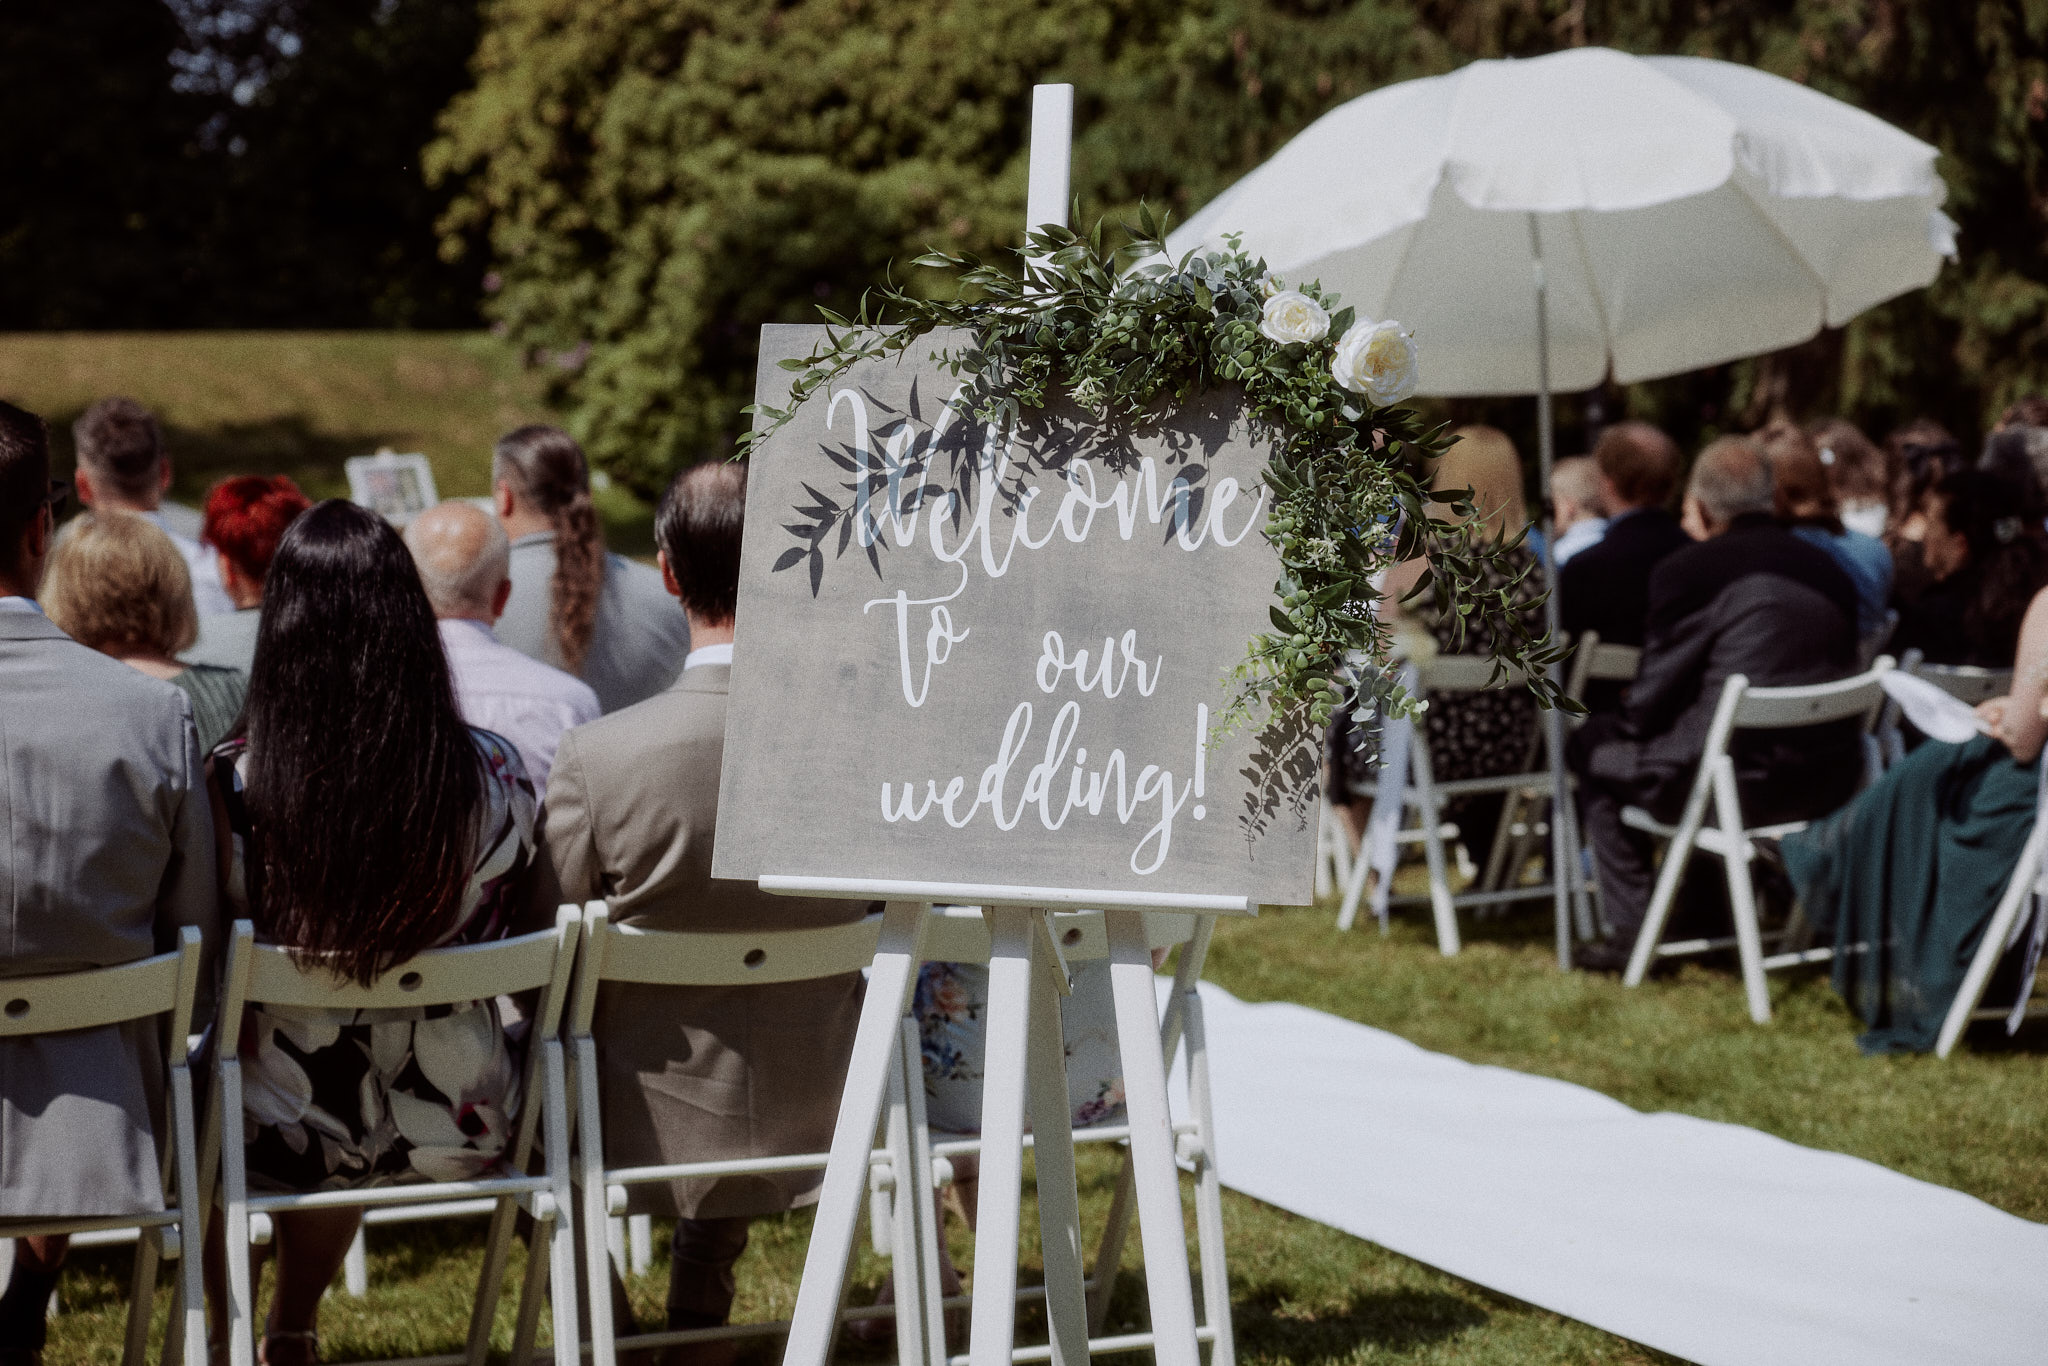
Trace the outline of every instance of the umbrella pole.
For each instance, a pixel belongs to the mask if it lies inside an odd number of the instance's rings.
[[[1552,641],[1562,638],[1554,549],[1555,535],[1549,492],[1554,456],[1554,424],[1548,355],[1547,290],[1538,217],[1532,212],[1527,216],[1532,254],[1538,368],[1537,419],[1541,486],[1538,501],[1541,512],[1541,559],[1547,593],[1546,606],[1547,623]],[[1552,792],[1551,831],[1551,878],[1553,886],[1556,951],[1560,970],[1570,970],[1573,944],[1572,919],[1572,891],[1576,875],[1577,842],[1573,834],[1575,816],[1564,761],[1564,713],[1553,707],[1543,711]],[[1562,684],[1562,665],[1553,663],[1549,671],[1552,684]]]

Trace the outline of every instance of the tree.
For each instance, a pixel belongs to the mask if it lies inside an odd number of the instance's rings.
[[[2048,4],[1911,5],[1892,0],[1389,0],[1113,0],[929,0],[634,0],[596,9],[565,0],[490,0],[473,89],[450,106],[428,160],[433,175],[459,186],[443,251],[483,238],[504,286],[486,308],[518,341],[575,365],[560,393],[600,461],[645,491],[680,463],[728,450],[751,394],[756,330],[763,321],[812,321],[817,302],[839,308],[925,245],[995,254],[1018,239],[1029,84],[1064,79],[1078,86],[1075,186],[1084,218],[1127,211],[1141,198],[1185,214],[1332,105],[1387,82],[1446,70],[1474,57],[1526,56],[1586,41],[1642,52],[1686,52],[1756,64],[1869,108],[1942,147],[1964,254],[1933,289],[1884,307],[1796,352],[1605,395],[1604,403],[1661,419],[1689,440],[1783,407],[1800,414],[1839,408],[1877,427],[1930,411],[1969,435],[2015,395],[2048,390],[2048,258],[2044,258],[2043,118],[2048,115]]]

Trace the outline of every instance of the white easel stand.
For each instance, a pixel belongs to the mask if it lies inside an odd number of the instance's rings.
[[[974,1366],[1010,1366],[1014,1346],[1026,1103],[1032,1114],[1048,1316],[1053,1366],[1079,1366],[1088,1359],[1088,1317],[1059,997],[1067,991],[1067,976],[1048,917],[1055,910],[1104,909],[1131,1147],[1130,1169],[1143,1243],[1155,1359],[1164,1366],[1199,1366],[1199,1347],[1154,978],[1142,912],[1249,913],[1247,898],[765,876],[759,885],[772,893],[889,900],[858,1026],[783,1366],[825,1366],[831,1349],[890,1067],[919,967],[932,903],[982,905],[991,932],[980,1181],[969,1358]],[[1205,1266],[1205,1294],[1227,1294],[1222,1268]],[[1199,932],[1182,953],[1199,953],[1208,936]]]

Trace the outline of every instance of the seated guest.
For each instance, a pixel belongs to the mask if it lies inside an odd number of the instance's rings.
[[[497,631],[506,645],[588,682],[607,713],[646,699],[673,685],[691,644],[685,614],[664,591],[661,578],[653,569],[607,552],[590,492],[589,472],[581,446],[559,429],[538,425],[519,428],[500,439],[493,456],[493,477],[497,512],[511,541],[511,575],[515,590]]]
[[[1537,717],[1534,698],[1525,688],[1501,688],[1482,691],[1428,694],[1423,726],[1437,782],[1454,782],[1521,772],[1528,766]],[[1469,489],[1486,539],[1497,545],[1521,535],[1531,522],[1523,498],[1520,460],[1510,438],[1494,427],[1473,425],[1456,429],[1457,441],[1440,457],[1431,483],[1438,493]],[[1403,606],[1399,601],[1419,580],[1425,564],[1419,559],[1395,567],[1387,573],[1380,614],[1392,625],[1405,615],[1431,635],[1439,652],[1488,655],[1506,647],[1506,640],[1472,628],[1468,618],[1440,611],[1428,594]],[[1479,591],[1513,590],[1524,627],[1537,638],[1546,633],[1542,567],[1525,541],[1488,564]],[[1443,806],[1443,820],[1459,825],[1461,842],[1475,861],[1484,861],[1493,843],[1506,798],[1497,792],[1450,799]],[[1366,786],[1363,777],[1348,780],[1350,791]]]
[[[2048,510],[2048,427],[2006,426],[1995,431],[1987,437],[1978,468],[2027,491],[2028,496]]]
[[[174,474],[155,415],[130,398],[114,397],[95,402],[73,425],[77,469],[75,475],[80,501],[91,508],[139,513],[167,531],[161,506]],[[235,610],[222,584],[213,553],[200,543],[172,532],[173,541],[189,566],[196,608],[202,617]]]
[[[1599,472],[1602,503],[1609,520],[1600,542],[1577,555],[1559,572],[1559,606],[1564,630],[1572,637],[1591,629],[1608,642],[1641,646],[1648,607],[1648,585],[1653,569],[1666,556],[1690,542],[1666,508],[1678,486],[1683,462],[1675,443],[1648,423],[1629,421],[1606,429],[1591,456]]]
[[[1887,455],[1856,426],[1838,417],[1815,423],[1808,432],[1818,452],[1837,505],[1837,515],[1847,528],[1874,538],[1882,538],[1888,526],[1893,475]]]
[[[458,705],[467,723],[513,742],[541,799],[561,736],[567,728],[597,719],[602,710],[588,685],[500,643],[492,630],[511,593],[508,539],[496,518],[468,502],[442,503],[413,519],[403,534],[439,623],[439,631],[452,675]]]
[[[2048,727],[2042,713],[2043,686],[2048,680],[2048,591],[2028,607],[2014,658],[2013,692],[1977,708],[1991,732],[1961,745],[1925,742],[1839,812],[1782,842],[1782,856],[1805,913],[1825,942],[1834,944],[1833,983],[1865,1027],[1859,1043],[1867,1053],[1930,1050],[2036,820],[2038,759]]]
[[[1642,665],[1621,713],[1594,715],[1570,740],[1566,757],[1579,777],[1583,827],[1593,848],[1608,939],[1581,947],[1579,965],[1609,972],[1623,968],[1647,911],[1654,868],[1651,838],[1621,824],[1625,806],[1641,805],[1663,820],[1675,819],[1690,788],[1724,683],[1738,672],[1762,687],[1814,683],[1847,676],[1856,664],[1856,590],[1831,556],[1776,523],[1771,467],[1754,443],[1726,437],[1704,450],[1692,470],[1686,512],[1706,529],[1709,539],[1664,558],[1653,573]],[[1859,736],[1851,724],[1739,735],[1733,754],[1745,815],[1756,822],[1805,818],[1832,810],[1854,791],[1863,767]]]
[[[1927,663],[2004,668],[2016,650],[2021,620],[2034,593],[2048,583],[2048,539],[2043,538],[2041,499],[2024,485],[1981,470],[1964,470],[1946,476],[1925,495],[1913,527],[1929,584],[1917,599],[1904,605],[1891,645],[1896,653],[1918,648]]]
[[[212,778],[228,829],[222,878],[233,915],[253,920],[258,935],[363,984],[426,949],[491,941],[543,926],[524,923],[537,804],[516,750],[497,736],[467,727],[457,710],[432,611],[399,535],[377,516],[342,500],[316,504],[286,531],[271,568],[243,728],[215,751]],[[360,1019],[352,1012],[252,1011],[239,1036],[245,1091],[241,1124],[251,1188],[282,1193],[475,1178],[502,1159],[516,1116],[520,1071],[492,999],[442,1009]],[[277,1213],[277,1278],[260,1358],[270,1366],[307,1366],[318,1359],[315,1333],[320,1296],[340,1268],[361,1216],[358,1209],[325,1208]]]
[[[1827,552],[1855,585],[1858,600],[1857,627],[1859,638],[1872,639],[1885,627],[1893,571],[1891,554],[1880,540],[1846,528],[1839,517],[1825,466],[1812,439],[1788,422],[1767,426],[1753,438],[1773,468],[1776,516],[1796,534]]]
[[[46,573],[42,603],[51,620],[76,640],[154,678],[169,682],[187,695],[201,748],[208,751],[225,736],[242,709],[247,676],[236,670],[201,664],[186,664],[175,657],[196,635],[196,617],[186,565],[166,533],[132,513],[88,512],[70,522],[58,535]]]
[[[1893,431],[1886,439],[1887,462],[1893,474],[1887,544],[1894,556],[1894,604],[1903,614],[1933,582],[1922,558],[1923,505],[1929,491],[1943,478],[1964,468],[1967,462],[1955,437],[1934,420],[1920,417]]]
[[[1553,550],[1553,562],[1560,568],[1579,552],[1599,542],[1605,532],[1607,523],[1602,502],[1598,466],[1590,456],[1574,456],[1558,461],[1553,468],[1550,485],[1554,525],[1557,537]]]
[[[860,902],[773,897],[749,883],[711,880],[739,569],[746,468],[723,462],[696,466],[679,475],[661,500],[655,528],[663,581],[687,611],[693,647],[674,686],[653,698],[566,733],[556,754],[542,845],[545,903],[606,898],[616,922],[652,929],[702,931],[817,927],[859,919],[867,908]],[[680,989],[609,985],[599,997],[596,1020],[607,1163],[629,1166],[814,1152],[829,1148],[862,993],[856,973],[815,981],[757,986]],[[635,1186],[635,1208],[677,1218],[666,1316],[671,1329],[726,1323],[735,1290],[731,1268],[745,1249],[751,1219],[815,1202],[821,1174],[807,1171]]]
[[[76,642],[44,617],[35,601],[54,534],[54,508],[65,490],[51,481],[47,428],[37,416],[0,402],[0,734],[6,746],[6,782],[0,782],[0,820],[15,841],[0,888],[0,978],[43,975],[125,963],[173,948],[181,926],[197,926],[212,942],[218,915],[213,823],[186,694]],[[117,1216],[158,1212],[165,1206],[157,1154],[164,1085],[162,1036],[157,1020],[0,1041],[0,1219]],[[47,1311],[69,1240],[60,1236],[17,1239],[12,1274],[0,1303],[0,1359],[12,1366],[40,1363]]]
[[[286,476],[240,476],[223,481],[212,490],[206,502],[202,532],[203,543],[215,550],[222,581],[235,610],[230,613],[201,618],[198,640],[183,655],[190,661],[235,668],[247,673],[253,660],[265,576],[285,530],[297,516],[312,504]]]

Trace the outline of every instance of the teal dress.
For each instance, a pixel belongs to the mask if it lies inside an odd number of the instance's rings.
[[[1926,742],[1843,809],[1782,841],[1784,859],[1807,916],[1834,946],[1833,985],[1865,1026],[1858,1043],[1867,1053],[1929,1051],[2018,861],[2035,819],[2038,785],[2037,764],[2021,764],[1997,741],[1983,736],[1960,746]]]

